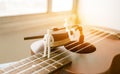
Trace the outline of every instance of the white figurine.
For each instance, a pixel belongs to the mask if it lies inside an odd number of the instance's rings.
[[[45,34],[43,39],[44,45],[44,52],[43,57],[48,56],[46,57],[50,58],[51,46],[52,43],[54,43],[54,39],[51,33],[53,31],[49,29],[47,30],[47,34]],[[48,54],[48,55],[47,56],[47,54]]]
[[[64,26],[66,30],[68,33],[69,37],[71,41],[79,41],[80,37],[81,33],[80,35],[80,29],[78,28],[81,28],[77,25],[76,24],[76,19],[77,19],[76,15],[72,14],[74,15],[71,15],[67,18],[65,20]]]

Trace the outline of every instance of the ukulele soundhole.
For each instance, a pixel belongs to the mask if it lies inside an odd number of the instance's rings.
[[[73,45],[67,46],[69,44],[65,45],[65,48],[70,50],[71,52],[75,52],[81,54],[85,54],[92,53],[96,51],[96,47],[92,44],[87,42],[82,43],[76,42],[73,42],[69,43]]]

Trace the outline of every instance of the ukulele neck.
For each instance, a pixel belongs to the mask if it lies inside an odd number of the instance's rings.
[[[65,57],[69,54],[63,53],[62,52],[64,51],[58,51],[54,50],[53,52],[52,50],[51,56],[50,58],[44,57],[41,56],[44,54],[40,53],[36,54],[25,59],[23,59],[12,65],[8,67],[1,69],[0,68],[0,73],[10,74],[14,74],[18,73],[23,74],[28,74],[32,73],[36,72],[34,73],[45,74],[52,73],[56,70],[72,62],[70,61],[69,57]],[[59,48],[58,50],[60,50]]]

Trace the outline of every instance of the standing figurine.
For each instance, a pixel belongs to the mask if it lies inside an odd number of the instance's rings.
[[[84,41],[84,37],[82,29],[82,26],[78,25],[76,22],[77,18],[75,14],[72,14],[72,15],[65,19],[65,21],[64,26],[66,30],[68,33],[69,37],[71,41],[77,41],[81,43],[85,42]]]
[[[45,55],[48,54],[48,56],[46,57],[50,58],[50,54],[51,50],[50,51],[51,47],[51,44],[54,43],[54,39],[51,33],[52,32],[49,28],[47,31],[47,34],[45,34],[43,39],[44,45],[44,52],[43,57],[47,56]]]

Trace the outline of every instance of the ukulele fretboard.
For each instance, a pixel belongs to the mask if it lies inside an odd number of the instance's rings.
[[[51,53],[51,57],[49,58],[46,57],[42,57],[42,53],[39,53],[35,55],[19,61],[13,65],[10,66],[5,68],[1,69],[0,73],[11,74],[17,74],[15,73],[22,74],[29,74],[34,73],[38,74],[36,73],[41,74],[46,74],[51,73],[56,70],[72,62],[68,59],[70,58],[65,56],[68,56],[67,55],[66,53],[62,53],[61,48],[58,48],[58,51],[54,51]],[[67,57],[65,58],[63,57]]]

